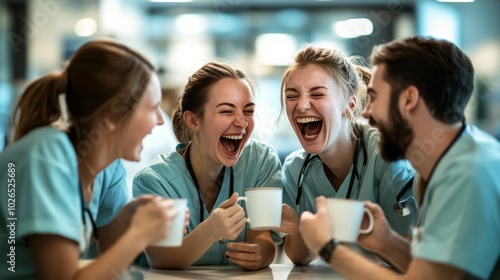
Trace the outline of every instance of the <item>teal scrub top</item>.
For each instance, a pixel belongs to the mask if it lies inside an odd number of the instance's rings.
[[[153,194],[170,198],[187,198],[190,215],[188,232],[193,231],[200,221],[198,192],[187,168],[183,156],[177,152],[169,154],[161,154],[147,167],[136,175],[133,182],[133,195],[137,197],[144,194]],[[240,157],[233,167],[234,177],[234,191],[243,197],[245,188],[266,187],[275,187],[282,188],[281,179],[281,164],[277,152],[268,144],[260,140],[250,139],[244,148]],[[230,262],[224,256],[228,250],[226,245],[215,242],[205,254],[192,265],[224,265]],[[226,168],[221,189],[213,208],[214,209],[230,197],[230,170]],[[247,223],[246,229],[233,242],[245,242],[245,231],[249,228]],[[143,254],[135,263],[146,266],[148,262]],[[203,204],[205,220],[210,214]],[[177,149],[185,148],[185,144],[180,144]],[[164,256],[168,258],[173,256]]]
[[[428,183],[422,206],[418,225],[422,231],[421,239],[414,242],[413,252],[415,258],[451,265],[467,272],[467,279],[500,279],[500,168],[500,143],[492,137],[472,125],[468,125],[462,134],[443,157],[436,167]]]
[[[355,178],[351,194],[351,199],[368,200],[379,204],[382,208],[392,229],[402,235],[408,234],[411,226],[416,219],[416,212],[404,217],[398,216],[393,210],[398,195],[410,179],[414,177],[415,172],[411,165],[408,161],[402,160],[391,163],[384,161],[379,154],[378,142],[380,137],[378,130],[367,125],[361,125],[363,130],[364,144],[367,150],[367,162],[366,169],[360,180]],[[309,163],[303,179],[302,188],[302,194],[299,205],[299,217],[305,211],[316,212],[315,198],[322,195],[328,198],[346,198],[353,170],[354,162],[337,193],[333,188],[325,174],[321,160],[317,159]],[[298,178],[307,154],[305,150],[299,150],[290,154],[284,161],[282,177],[284,188],[284,202],[296,210],[296,200],[298,193]],[[358,173],[363,169],[363,153],[361,148],[357,165]],[[403,195],[403,199],[413,195],[412,188]]]
[[[0,210],[2,217],[0,225],[0,279],[36,278],[36,272],[26,237],[33,234],[52,234],[61,236],[79,243],[80,250],[86,248],[91,230],[90,217],[86,217],[87,232],[83,235],[84,229],[82,218],[82,209],[76,153],[66,133],[51,127],[43,127],[34,130],[15,143],[7,147],[0,157],[0,182],[6,182],[0,191]],[[109,223],[121,207],[130,200],[125,181],[125,171],[120,161],[116,161],[98,174],[95,180],[92,201],[89,206],[97,227],[101,227]]]

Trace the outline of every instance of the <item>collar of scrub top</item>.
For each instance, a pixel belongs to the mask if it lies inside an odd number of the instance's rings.
[[[441,160],[447,153],[460,137],[462,135],[466,128],[466,123],[462,121],[462,126],[459,132],[452,141],[446,149],[440,156],[434,165],[431,171],[425,187],[424,192],[422,195],[420,205],[420,209],[419,214],[417,220],[416,227],[418,227],[421,225],[422,213],[424,212],[423,209],[426,205],[424,202],[426,191],[427,193],[427,187],[429,184],[431,180],[433,174],[435,170],[439,164]]]
[[[348,188],[346,199],[350,198],[355,177],[358,179],[358,185],[363,176],[366,169],[368,158],[367,154],[367,150],[364,141],[364,136],[358,125],[354,123],[354,128],[356,135],[357,140],[356,141],[355,151],[353,155],[353,169]],[[299,204],[302,196],[303,180],[309,164],[311,162],[315,159],[321,160],[319,156],[317,155],[312,156],[308,153],[302,166],[299,175],[297,183],[298,191],[296,199],[296,208],[299,213]],[[363,165],[360,173],[358,170],[358,162],[360,154],[360,148],[363,152]]]
[[[190,159],[190,149],[191,145],[189,144],[186,149],[186,153],[185,160],[186,166],[191,176],[198,193],[199,203],[199,208],[200,222],[201,224],[204,220],[204,204],[200,187],[196,176],[192,167],[192,165]],[[230,189],[228,198],[231,197],[231,196],[234,191],[234,181],[233,168],[229,166],[230,172]],[[225,174],[225,165],[222,170],[222,173]],[[224,178],[222,178],[222,183],[224,180]]]
[[[92,228],[92,234],[95,240],[97,245],[98,238],[98,234],[96,224],[91,213],[90,209],[85,202],[83,196],[83,192],[81,184],[81,182],[79,182],[79,190],[81,203],[82,215],[82,220],[84,227],[84,232],[86,232],[87,224],[86,217],[85,213],[87,213],[90,218],[90,220]]]

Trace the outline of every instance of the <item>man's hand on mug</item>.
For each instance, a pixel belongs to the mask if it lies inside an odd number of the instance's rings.
[[[365,207],[372,212],[374,220],[374,226],[372,232],[368,234],[358,236],[358,241],[361,246],[370,251],[375,252],[379,252],[385,245],[384,239],[388,237],[394,233],[391,229],[382,209],[378,204],[370,202],[368,200],[364,202]],[[365,227],[369,223],[368,219],[366,215],[364,215],[361,227]]]
[[[322,247],[331,239],[330,226],[330,222],[328,216],[326,205],[326,201],[324,196],[320,196],[316,198],[317,209],[317,213],[313,214],[308,211],[302,213],[300,221],[299,230],[306,245],[312,252],[319,252]]]

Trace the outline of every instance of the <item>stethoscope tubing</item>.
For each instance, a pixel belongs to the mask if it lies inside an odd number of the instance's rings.
[[[357,138],[356,143],[355,152],[353,156],[353,169],[346,198],[346,199],[350,199],[355,177],[360,183],[365,171],[368,161],[367,150],[364,141],[364,136],[360,129],[359,129],[358,125],[354,125],[357,134],[356,136]],[[309,163],[316,159],[322,160],[318,155],[314,155],[307,153],[306,157],[299,173],[297,184],[298,189],[297,191],[296,204],[297,210],[298,210],[302,194],[303,182]],[[363,165],[360,174],[357,169],[360,154],[359,151],[361,148],[363,152]]]

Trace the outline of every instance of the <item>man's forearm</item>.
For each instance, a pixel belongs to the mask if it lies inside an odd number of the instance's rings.
[[[398,271],[402,273],[406,272],[412,259],[411,254],[411,248],[410,244],[407,239],[394,232],[387,238],[385,244],[388,244],[382,248],[379,252],[375,252],[379,255],[394,268]]]

